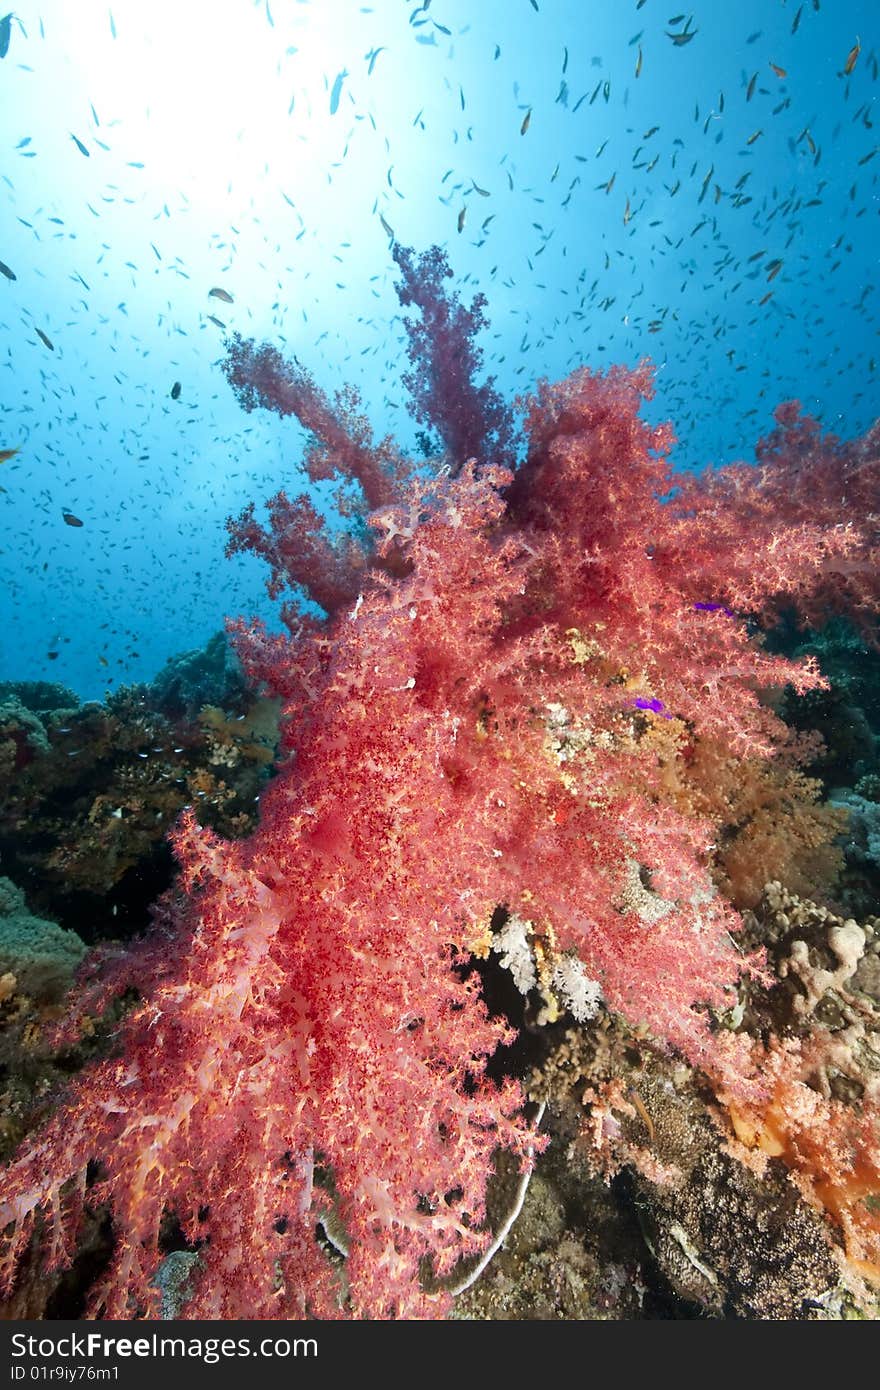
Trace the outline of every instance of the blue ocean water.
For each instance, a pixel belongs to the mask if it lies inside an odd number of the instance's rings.
[[[227,332],[268,340],[306,364],[326,391],[354,384],[377,431],[415,443],[400,379],[404,337],[389,243],[445,247],[462,293],[485,292],[491,324],[484,337],[485,366],[509,398],[576,368],[653,358],[658,376],[652,415],[674,421],[679,467],[750,457],[778,402],[795,397],[844,438],[863,432],[877,412],[878,10],[873,0],[698,0],[688,12],[657,0],[208,0],[69,4],[69,0],[24,0],[0,22],[0,329],[0,450],[18,450],[0,466],[0,679],[55,680],[94,700],[125,682],[149,680],[171,654],[201,645],[231,614],[270,613],[257,560],[224,558],[224,518],[285,485],[296,491],[303,434],[293,422],[241,410],[218,366]]]

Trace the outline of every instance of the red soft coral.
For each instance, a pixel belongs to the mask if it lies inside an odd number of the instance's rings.
[[[186,816],[174,836],[187,902],[165,906],[157,935],[112,978],[136,981],[144,1000],[122,1023],[115,1055],[81,1075],[47,1129],[27,1144],[4,1178],[6,1283],[41,1211],[49,1223],[49,1261],[69,1261],[83,1207],[108,1202],[114,1212],[115,1258],[93,1293],[91,1311],[128,1317],[154,1306],[162,1213],[173,1212],[204,1266],[187,1312],[199,1316],[332,1316],[341,1312],[339,1280],[315,1238],[316,1219],[332,1203],[349,1236],[348,1309],[358,1316],[430,1315],[447,1305],[419,1282],[426,1259],[438,1275],[483,1244],[486,1185],[498,1145],[530,1162],[533,1142],[516,1083],[487,1080],[485,1061],[511,1030],[489,1017],[466,960],[499,904],[526,922],[600,984],[608,1004],[717,1076],[731,1077],[731,1044],[721,1044],[707,1009],[729,1004],[746,961],[733,941],[739,918],[713,889],[706,863],[717,826],[664,806],[651,724],[674,718],[685,739],[707,735],[735,754],[766,754],[785,731],[760,694],[769,685],[816,686],[817,673],[764,651],[733,609],[760,615],[789,593],[814,606],[868,591],[861,565],[873,542],[839,541],[823,450],[810,435],[804,456],[823,482],[817,515],[807,515],[808,488],[784,496],[746,467],[701,482],[675,479],[666,458],[670,435],[639,420],[650,371],[579,372],[527,402],[527,460],[515,476],[486,456],[468,462],[467,451],[506,437],[492,397],[462,384],[463,409],[440,420],[453,458],[438,478],[422,479],[371,451],[346,417],[336,422],[303,374],[253,346],[235,348],[229,370],[244,400],[295,412],[317,436],[324,461],[373,496],[374,547],[338,562],[305,505],[275,498],[266,530],[247,512],[232,536],[270,560],[276,585],[303,582],[324,598],[326,623],[286,613],[291,636],[270,636],[260,624],[236,624],[236,643],[249,671],[284,698],[285,752],[250,839],[227,845]],[[406,302],[418,302],[447,364],[455,335],[464,354],[479,320],[443,311],[441,262],[435,257],[418,298],[412,256],[399,253]],[[414,355],[430,357],[420,410],[436,402],[441,376],[418,334]],[[850,469],[856,487],[877,476],[867,444]],[[738,530],[749,523],[750,569]]]

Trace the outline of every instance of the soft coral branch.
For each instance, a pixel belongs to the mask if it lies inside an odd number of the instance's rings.
[[[276,598],[287,588],[298,585],[329,614],[355,599],[367,564],[367,556],[363,547],[349,537],[332,537],[307,495],[301,495],[291,500],[282,490],[268,502],[269,522],[267,527],[257,521],[253,504],[249,504],[238,517],[227,522],[229,537],[226,549],[227,555],[250,551],[269,564],[270,572],[267,588],[270,597]]]
[[[436,429],[442,440],[452,472],[457,472],[469,458],[509,466],[514,460],[512,413],[494,387],[494,377],[477,386],[475,379],[482,365],[482,352],[474,340],[485,324],[485,296],[477,294],[468,309],[443,283],[453,275],[443,251],[436,246],[417,257],[412,249],[395,244],[392,253],[403,277],[396,287],[402,306],[414,306],[419,314],[405,320],[411,370],[402,376],[413,403],[413,416],[417,421]]]
[[[258,407],[271,410],[283,417],[293,415],[312,438],[305,453],[305,468],[312,481],[344,477],[358,482],[369,511],[387,503],[393,498],[396,484],[407,469],[388,437],[374,446],[368,421],[358,411],[358,393],[346,388],[332,403],[297,360],[287,361],[273,345],[266,343],[259,346],[237,334],[229,342],[223,368],[240,404],[249,412]]]
[[[339,500],[341,510],[349,515],[389,504],[409,469],[387,437],[375,446],[368,421],[359,412],[356,392],[343,390],[332,403],[296,360],[288,362],[272,344],[258,345],[235,334],[228,345],[223,368],[240,404],[249,411],[261,406],[284,417],[293,415],[310,435],[304,458],[305,472],[313,482],[333,479],[342,485]],[[292,499],[282,490],[270,500],[268,527],[257,522],[253,504],[226,524],[230,534],[227,555],[250,550],[268,562],[271,573],[268,588],[271,597],[277,597],[285,588],[299,586],[329,614],[355,598],[369,557],[363,542],[349,534],[333,537],[306,494]],[[360,500],[353,502],[344,490],[345,483],[355,483]]]
[[[856,441],[843,442],[832,434],[823,434],[817,420],[800,414],[799,402],[789,402],[776,409],[776,428],[756,445],[757,465],[735,464],[676,479],[678,486],[670,508],[679,521],[669,527],[664,560],[689,577],[693,595],[709,596],[769,623],[775,619],[784,604],[794,609],[804,623],[820,626],[832,612],[847,612],[876,644],[880,557],[880,425]]]

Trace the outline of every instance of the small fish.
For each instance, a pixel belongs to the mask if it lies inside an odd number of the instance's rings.
[[[207,317],[210,321],[220,328],[225,330],[226,324],[213,314],[208,314]]]
[[[0,19],[0,59],[5,58],[8,52],[11,38],[11,24],[13,16],[12,11]]]
[[[753,145],[763,133],[762,129],[759,128],[749,136],[746,142],[747,146]]]
[[[54,351],[54,345],[48,337],[39,327],[35,327],[35,330],[38,336],[48,349]]]
[[[19,452],[21,446],[15,446],[17,447],[0,449],[0,464],[7,462]]]
[[[690,42],[696,35],[700,31],[696,30],[690,30],[690,26],[693,16],[689,16],[683,30],[677,34],[665,31],[675,46],[682,46]],[[683,16],[677,16],[668,22],[672,24],[676,24],[681,22]]]
[[[770,61],[769,64],[771,68],[777,77],[784,78],[787,76],[787,70]]]
[[[696,611],[714,612],[721,611],[731,618],[735,616],[733,610],[719,603],[711,602],[696,602],[693,606]]]
[[[209,292],[209,297],[214,297],[225,303],[232,304],[234,300],[232,295],[224,289],[219,287],[214,287]]]
[[[520,132],[521,135],[525,135],[529,128],[532,112],[530,108],[526,113],[521,125]]]
[[[170,394],[172,400],[178,400],[180,396],[182,387],[180,381],[175,381],[171,389]]]
[[[333,115],[337,112],[341,97],[343,82],[348,75],[347,70],[343,69],[337,76],[334,82],[330,98],[330,114]]]
[[[384,216],[380,212],[379,216],[381,225],[388,236],[393,239],[394,237],[394,231]]]
[[[637,61],[635,69],[635,78],[639,77],[641,73],[643,64],[643,55],[641,46],[639,46],[638,51]]]
[[[466,205],[464,205],[459,212],[457,220],[457,229],[460,234],[463,231],[466,219],[467,209]]]
[[[848,55],[843,70],[843,75],[849,76],[854,69],[860,53],[860,40],[858,36]]]
[[[63,510],[62,513],[63,519],[66,525],[76,528],[81,528],[84,524],[82,520],[69,511]]]
[[[90,157],[90,152],[86,146],[83,143],[75,134],[71,133],[71,139],[72,139],[83,156]]]
[[[0,273],[6,278],[11,281],[15,281],[18,277],[16,275],[4,262],[0,261]]]
[[[371,75],[376,61],[381,52],[386,51],[385,47],[371,49],[365,56],[368,61],[368,76]]]
[[[668,720],[672,717],[666,710],[662,700],[655,698],[649,699],[638,697],[632,702],[634,707],[640,710],[660,714]]]
[[[758,75],[756,71],[752,76],[749,81],[746,94],[746,100],[750,101],[754,93]]]

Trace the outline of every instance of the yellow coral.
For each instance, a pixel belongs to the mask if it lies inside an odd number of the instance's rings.
[[[217,761],[228,763],[242,757],[253,762],[268,764],[273,761],[278,737],[278,723],[281,705],[280,699],[256,699],[244,716],[230,717],[220,707],[208,705],[203,707],[198,717],[199,721],[216,750]]]
[[[800,896],[821,896],[835,880],[843,864],[843,853],[836,841],[848,823],[845,810],[821,803],[822,783],[806,775],[796,764],[796,750],[770,761],[732,757],[722,745],[710,739],[689,740],[683,726],[662,726],[655,720],[643,736],[656,746],[661,797],[688,816],[709,817],[721,828],[715,858],[715,875],[722,892],[739,908],[752,908],[759,902],[766,882],[777,879]]]

